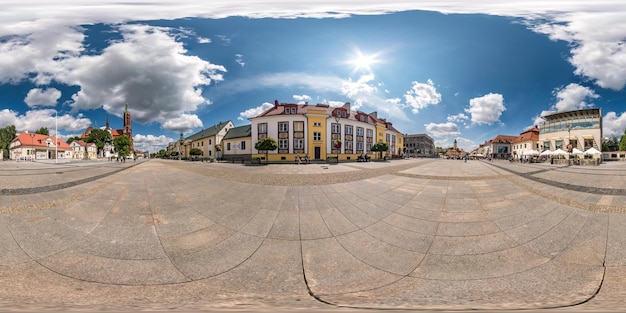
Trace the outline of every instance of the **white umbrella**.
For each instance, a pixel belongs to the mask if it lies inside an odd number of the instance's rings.
[[[526,151],[522,154],[525,155],[530,155],[532,156],[541,154],[537,151],[532,149],[528,151]]]
[[[592,148],[589,149],[584,152],[584,155],[601,155],[602,153],[596,149],[592,147]]]
[[[582,155],[584,152],[576,148],[573,148],[572,153],[575,155]]]
[[[560,149],[555,150],[552,154],[555,155],[568,155],[566,154],[568,153],[563,150],[559,148]]]
[[[546,150],[542,152],[539,154],[542,156],[548,156],[552,155],[552,152],[550,150]]]

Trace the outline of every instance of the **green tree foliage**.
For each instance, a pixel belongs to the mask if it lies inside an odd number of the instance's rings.
[[[602,143],[602,151],[614,151],[619,150],[619,146],[620,140],[615,136],[611,138],[610,138]]]
[[[3,128],[0,128],[0,149],[2,149],[3,153],[2,158],[4,159],[8,159],[9,157],[9,149],[11,141],[16,137],[16,129],[14,125],[10,125]]]
[[[73,141],[80,140],[80,137],[76,136],[68,138],[66,142],[69,144],[71,144]]]
[[[192,148],[189,153],[192,156],[199,156],[203,154],[202,150],[198,148]]]
[[[388,143],[387,143],[383,141],[378,141],[378,142],[372,145],[371,150],[373,152],[378,152],[379,155],[378,159],[382,158],[382,153],[386,151],[388,151],[389,147]]]
[[[95,143],[98,149],[98,154],[103,149],[106,143],[111,143],[112,141],[111,135],[108,131],[100,129],[93,129],[90,133],[84,140],[86,142],[91,143]]]
[[[48,136],[50,135],[48,130],[47,127],[41,127],[40,129],[36,131],[36,134],[40,134]]]
[[[119,157],[125,157],[130,155],[131,141],[127,136],[122,135],[117,137],[113,140],[113,144],[116,152],[117,152]]]
[[[626,151],[626,129],[624,132],[624,135],[622,135],[619,144],[619,150],[622,151]]]
[[[259,151],[265,151],[266,155],[266,164],[268,160],[268,155],[269,151],[273,151],[277,149],[278,148],[278,144],[276,140],[270,137],[269,137],[262,139],[255,143],[255,149]]]

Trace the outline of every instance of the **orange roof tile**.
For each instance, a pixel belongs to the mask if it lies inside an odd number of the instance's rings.
[[[14,138],[12,142],[19,141],[21,146],[40,147],[48,147],[46,140],[50,138],[52,142],[58,142],[58,148],[63,149],[70,149],[70,146],[66,142],[61,139],[55,138],[57,137],[40,134],[30,133],[24,132]]]

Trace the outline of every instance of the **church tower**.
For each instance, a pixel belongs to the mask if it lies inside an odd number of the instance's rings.
[[[134,146],[132,133],[131,114],[128,108],[128,103],[126,103],[126,107],[125,111],[123,115],[123,130],[122,134],[126,136],[130,139],[131,143],[131,151],[134,151]]]

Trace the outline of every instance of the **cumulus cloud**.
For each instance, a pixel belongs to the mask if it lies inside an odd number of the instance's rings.
[[[166,120],[162,125],[163,128],[171,131],[178,132],[188,133],[193,129],[198,127],[202,127],[203,125],[202,121],[194,114],[190,114],[184,113],[180,115],[180,116]]]
[[[503,96],[499,94],[490,93],[481,97],[474,98],[469,100],[470,106],[464,111],[470,114],[472,123],[479,124],[486,124],[490,125],[498,121],[503,111],[505,111],[504,100]]]
[[[554,106],[555,111],[557,112],[573,110],[582,109],[593,107],[593,103],[589,103],[586,101],[595,99],[599,97],[594,91],[587,87],[578,84],[572,83],[563,88],[558,89],[553,92],[558,101]]]
[[[175,139],[168,137],[164,135],[157,136],[151,135],[145,135],[137,134],[133,136],[133,141],[135,148],[141,151],[157,152],[162,149],[163,149],[171,142],[175,140]]]
[[[309,101],[313,99],[310,96],[306,95],[293,95],[292,98],[300,103],[308,102]]]
[[[61,114],[55,117],[56,111],[52,109],[43,109],[27,111],[24,115],[19,115],[18,112],[6,109],[0,111],[0,125],[15,125],[17,132],[29,131],[34,132],[42,127],[45,127],[52,131],[54,130],[56,125],[57,130],[76,131],[82,131],[91,125],[91,121],[80,114],[73,116],[69,114]]]
[[[454,137],[460,135],[459,127],[456,123],[448,122],[446,123],[429,123],[424,125],[425,129],[429,133],[434,137]]]
[[[211,43],[211,40],[209,38],[199,37],[198,36],[197,41],[198,43],[203,44]]]
[[[185,55],[186,51],[181,43],[176,41],[167,28],[138,25],[124,25],[119,27],[124,40],[113,43],[99,55],[86,55],[63,62],[64,70],[56,75],[57,79],[71,85],[81,86],[81,90],[72,96],[72,105],[75,110],[90,109],[101,107],[112,114],[121,115],[127,102],[132,110],[133,120],[141,123],[160,122],[165,129],[185,128],[186,124],[176,128],[170,120],[179,116],[184,112],[193,112],[201,105],[211,102],[202,96],[202,86],[209,85],[212,81],[222,81],[222,73],[226,71],[223,66],[211,64],[195,56]]]
[[[46,106],[55,106],[58,100],[61,96],[61,92],[55,88],[50,88],[44,89],[38,88],[34,88],[29,91],[24,101],[29,107]]]
[[[246,119],[255,117],[268,110],[274,106],[274,104],[266,102],[255,108],[254,107],[239,113],[238,121],[239,120],[246,120]]]
[[[441,100],[441,94],[437,92],[436,88],[433,83],[430,79],[425,83],[420,83],[413,80],[411,90],[407,91],[404,97],[407,106],[411,108],[412,113],[417,114],[420,110],[432,105],[438,104]]]
[[[344,95],[354,100],[355,108],[356,110],[373,95],[377,92],[377,87],[370,83],[375,79],[375,75],[371,74],[361,75],[355,82],[350,78],[342,83],[341,90]]]
[[[448,116],[447,119],[448,122],[459,122],[464,121],[469,119],[469,117],[463,113],[458,113],[460,114],[452,115]]]
[[[603,135],[606,137],[610,137],[615,136],[619,137],[624,134],[624,132],[626,129],[626,112],[622,112],[619,116],[614,112],[608,112],[603,118]]]

